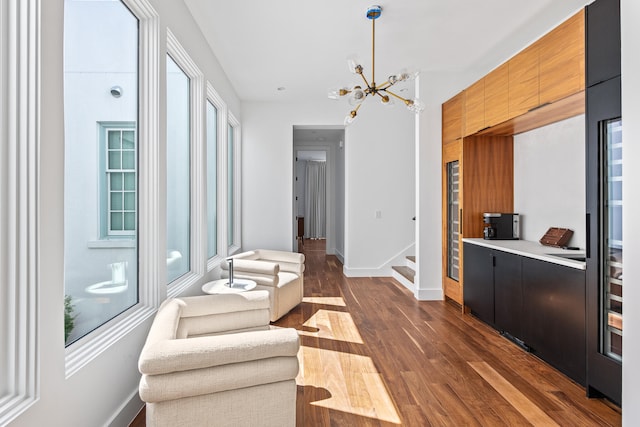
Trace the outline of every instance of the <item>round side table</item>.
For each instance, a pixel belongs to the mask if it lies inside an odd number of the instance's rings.
[[[221,279],[205,283],[202,287],[202,292],[209,294],[219,294],[238,293],[252,290],[257,286],[256,282],[251,280],[245,279],[234,279],[233,286],[229,286],[229,279]]]

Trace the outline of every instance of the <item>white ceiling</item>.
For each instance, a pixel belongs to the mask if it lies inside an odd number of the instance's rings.
[[[365,15],[368,5],[379,4],[383,9],[382,15],[376,22],[376,79],[380,84],[389,75],[406,68],[421,72],[422,78],[455,78],[459,89],[485,74],[591,1],[585,0],[388,0],[375,3],[371,0],[327,0],[321,1],[299,0],[244,1],[220,0],[184,0],[219,60],[241,100],[290,101],[325,99],[330,88],[357,82],[346,68],[346,58],[356,53],[369,77],[371,70],[371,22]]]

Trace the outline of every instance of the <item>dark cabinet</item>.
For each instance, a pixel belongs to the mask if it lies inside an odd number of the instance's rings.
[[[494,290],[495,312],[495,326],[499,331],[508,333],[511,337],[526,341],[522,323],[523,296],[521,282],[521,268],[522,262],[520,256],[500,251],[494,251]]]
[[[524,302],[522,315],[525,332],[524,338],[531,352],[552,365],[580,384],[585,385],[586,369],[586,311],[585,271],[530,258],[522,257],[522,293]]]
[[[464,247],[465,261],[463,265],[465,281],[464,282],[464,305],[468,307],[474,315],[483,321],[493,326],[494,324],[494,287],[493,266],[494,259],[491,250],[474,244],[464,243]]]
[[[598,0],[586,7],[586,56],[585,60],[586,66],[586,86],[588,87],[621,75],[621,43],[620,20],[620,0]]]
[[[465,243],[464,249],[465,253],[464,273],[465,279],[464,302],[475,316],[502,332],[506,332],[514,338],[521,338],[523,333],[521,321],[522,305],[521,274],[521,265],[520,256],[472,244]]]
[[[587,80],[586,101],[586,155],[587,267],[586,278],[587,312],[587,394],[594,397],[605,396],[620,405],[622,395],[623,311],[623,208],[623,140],[621,106],[620,0],[597,0],[586,7],[586,27],[587,43],[586,74]]]
[[[493,327],[524,348],[547,362],[583,386],[586,382],[586,302],[585,271],[474,244],[465,242],[464,283],[464,303],[475,316]]]

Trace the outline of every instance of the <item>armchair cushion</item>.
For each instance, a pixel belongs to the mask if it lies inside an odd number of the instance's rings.
[[[204,425],[255,425],[258,421],[265,425],[282,426],[295,424],[296,391],[295,380],[299,368],[297,354],[300,346],[297,331],[291,328],[279,328],[269,325],[269,294],[266,290],[236,294],[212,295],[171,299],[164,302],[158,310],[141,353],[138,366],[142,376],[139,386],[140,398],[147,403],[147,426],[174,426],[189,418],[191,424]],[[244,396],[251,405],[229,405],[240,396]],[[261,399],[266,391],[271,394]],[[224,419],[220,419],[221,414],[226,414]]]

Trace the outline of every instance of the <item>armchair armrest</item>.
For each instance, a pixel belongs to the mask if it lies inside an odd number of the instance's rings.
[[[269,276],[277,276],[280,269],[279,263],[274,262],[270,262],[262,260],[253,260],[238,258],[240,259],[234,259],[234,271]],[[221,265],[221,270],[228,271],[229,267],[227,263],[223,262]]]
[[[304,254],[291,252],[271,250],[260,250],[260,260],[278,263],[281,271],[293,272],[300,275],[304,272],[305,266],[305,258]]]
[[[138,366],[141,373],[145,375],[155,375],[190,370],[263,359],[286,356],[296,356],[299,348],[299,338],[296,330],[292,328],[280,328],[262,331],[256,331],[225,335],[209,336],[185,339],[165,340],[146,344],[141,353]]]

